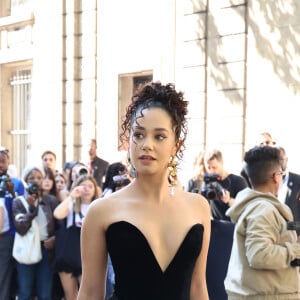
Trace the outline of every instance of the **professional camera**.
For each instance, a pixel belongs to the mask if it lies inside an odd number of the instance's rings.
[[[86,175],[90,172],[89,171],[87,167],[85,166],[81,166],[76,170],[77,176]]]
[[[0,197],[4,197],[6,192],[8,189],[7,182],[9,178],[9,176],[5,174],[2,174],[0,177]]]
[[[127,174],[123,174],[121,175],[117,175],[113,176],[113,181],[116,187],[122,187],[127,185],[131,182],[129,178],[129,175]]]
[[[224,194],[224,190],[222,186],[221,186],[219,182],[222,180],[221,176],[217,174],[205,174],[204,177],[204,184],[202,189],[201,194],[209,200],[220,200],[220,197]]]
[[[28,185],[26,189],[26,191],[27,191],[29,195],[38,195],[39,191],[39,185],[37,183],[33,182],[32,183],[28,183]]]
[[[287,229],[290,230],[300,230],[300,223],[299,221],[295,221],[293,222],[287,222]],[[296,258],[298,259],[294,259],[291,263],[291,266],[296,267],[296,266],[300,266],[300,258]]]

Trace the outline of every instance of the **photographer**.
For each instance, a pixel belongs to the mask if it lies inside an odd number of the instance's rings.
[[[116,162],[109,165],[106,172],[105,177],[105,181],[103,185],[103,192],[102,197],[107,196],[111,194],[117,190],[129,184],[131,181],[128,170],[126,166],[120,162]]]
[[[293,260],[300,258],[300,245],[297,241],[296,230],[288,230],[287,223],[293,221],[293,216],[289,207],[278,200],[278,194],[279,188],[282,183],[284,173],[282,169],[280,158],[280,150],[274,147],[266,146],[252,148],[245,155],[246,171],[253,188],[246,188],[237,195],[237,202],[226,213],[235,224],[234,239],[225,284],[229,300],[252,299],[283,299],[300,299],[299,272],[299,267],[293,267]]]
[[[0,222],[0,270],[0,299],[10,299],[10,298],[14,292],[12,287],[15,286],[13,278],[15,263],[12,256],[12,251],[15,229],[13,222],[12,209],[12,202],[16,194],[22,195],[24,192],[24,187],[22,183],[19,179],[10,177],[8,174],[9,160],[9,150],[3,147],[0,147],[0,215],[1,213]]]
[[[32,226],[32,221],[34,218],[39,228],[40,247],[41,247],[42,258],[39,262],[32,264],[31,263],[27,264],[17,262],[18,292],[18,299],[30,299],[35,290],[38,299],[51,299],[52,277],[51,259],[53,258],[54,241],[55,241],[54,233],[56,224],[53,214],[53,212],[58,203],[57,199],[51,195],[43,195],[42,193],[43,171],[37,167],[32,167],[28,167],[23,170],[23,179],[27,186],[24,202],[24,205],[21,197],[15,198],[13,202],[13,213],[16,230],[20,235],[24,236]]]
[[[205,158],[205,165],[208,173],[211,177],[208,179],[209,183],[204,185],[202,193],[210,202],[211,209],[213,218],[216,220],[230,220],[225,214],[228,208],[233,205],[236,196],[238,192],[244,189],[247,185],[246,181],[240,176],[233,174],[228,173],[224,168],[223,157],[221,151],[215,149],[210,152],[206,153]],[[212,198],[208,197],[207,192],[210,189],[216,189],[215,195],[216,197]],[[211,182],[215,182],[214,184],[210,184]]]

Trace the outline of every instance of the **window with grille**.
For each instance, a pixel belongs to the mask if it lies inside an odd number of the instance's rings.
[[[29,135],[31,115],[30,111],[31,91],[31,70],[19,70],[12,74],[12,76],[10,80],[10,84],[12,89],[12,118],[13,128],[11,131],[13,138],[13,150],[14,155],[13,160],[20,174],[23,169],[26,165],[27,161],[27,152],[30,146],[30,142]]]

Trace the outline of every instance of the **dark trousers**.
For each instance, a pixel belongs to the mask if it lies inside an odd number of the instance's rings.
[[[14,260],[12,256],[13,239],[14,238],[8,234],[10,233],[0,234],[0,299],[10,299],[11,288],[12,276],[14,268]]]
[[[18,300],[31,300],[31,298],[35,287],[35,294],[39,300],[52,300],[52,287],[53,271],[48,259],[48,251],[42,245],[42,259],[39,263],[28,265],[17,263],[18,290]]]

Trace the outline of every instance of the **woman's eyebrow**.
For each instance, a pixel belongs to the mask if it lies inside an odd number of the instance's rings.
[[[145,130],[145,128],[141,126],[137,125],[133,126],[132,125],[132,129]]]
[[[166,128],[162,128],[158,127],[159,128],[154,128],[155,131],[160,131],[169,132]],[[136,126],[131,127],[134,129],[142,130],[146,130],[144,127],[136,125]]]
[[[168,132],[170,131],[165,128],[156,128],[153,130],[157,131],[161,131]]]

